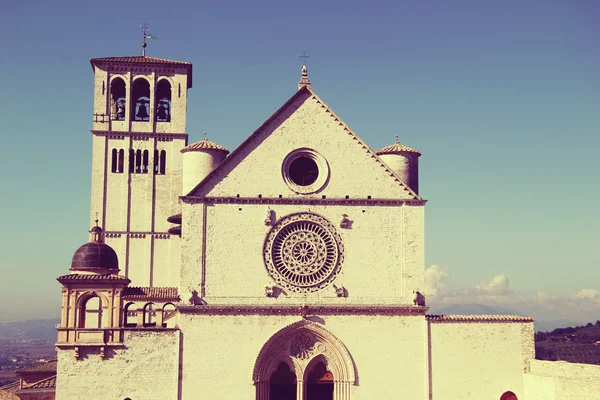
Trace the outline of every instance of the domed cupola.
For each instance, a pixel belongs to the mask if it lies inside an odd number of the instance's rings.
[[[77,249],[73,257],[70,270],[77,274],[81,273],[116,274],[119,270],[117,253],[109,246],[103,242],[102,234],[103,232],[102,228],[98,226],[98,222],[96,219],[96,225],[89,231],[92,235],[92,240]]]
[[[383,148],[376,152],[380,159],[386,163],[414,192],[418,194],[418,158],[421,154],[419,151],[399,143],[397,135],[396,137],[396,142],[389,146]]]
[[[226,148],[208,140],[205,133],[204,139],[184,147],[181,151],[183,155],[183,185],[182,189],[183,195],[186,195],[224,160],[229,152]]]

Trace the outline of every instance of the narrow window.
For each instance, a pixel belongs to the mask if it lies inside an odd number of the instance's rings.
[[[166,151],[164,150],[163,149],[160,153],[160,171],[159,169],[160,174],[164,175],[166,172]]]
[[[126,98],[126,89],[125,82],[120,78],[116,78],[111,81],[110,90],[111,94],[110,96],[111,118],[114,120],[121,121],[125,120]]]
[[[129,152],[129,173],[134,173],[134,154],[135,154],[133,149],[130,149]]]
[[[143,154],[143,158],[142,173],[147,173],[148,171],[149,158],[149,154],[148,150],[144,150]]]
[[[171,86],[168,80],[164,79],[159,81],[157,85],[155,102],[156,106],[156,122],[170,122],[171,118]]]
[[[158,174],[159,170],[159,151],[155,149],[154,152],[154,157],[153,170],[154,174]]]
[[[142,155],[141,149],[136,151],[135,164],[135,173],[141,173]]]
[[[518,400],[517,396],[514,393],[510,391],[506,392],[501,396],[500,400]]]
[[[135,80],[133,84],[132,97],[131,112],[133,116],[132,121],[149,121],[150,89],[149,82],[142,78],[140,78]]]
[[[117,172],[117,166],[118,162],[117,155],[118,154],[117,149],[112,149],[111,169],[112,174],[113,173]]]
[[[296,400],[297,385],[297,381],[295,373],[291,371],[289,366],[285,362],[281,362],[276,371],[273,372],[270,377],[270,399],[292,399]]]
[[[83,302],[81,307],[80,314],[80,319],[79,328],[102,328],[102,303],[101,299],[97,296],[92,296]]]
[[[124,150],[122,149],[120,149],[118,155],[118,171],[119,173],[123,173],[124,167]]]

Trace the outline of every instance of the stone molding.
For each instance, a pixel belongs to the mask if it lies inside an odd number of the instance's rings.
[[[310,315],[376,315],[399,316],[424,316],[430,307],[418,306],[400,305],[396,306],[378,305],[271,305],[178,305],[177,310],[182,314],[225,315],[299,315],[304,317]]]
[[[402,199],[370,199],[358,198],[354,199],[336,198],[276,198],[254,197],[229,197],[181,196],[180,199],[186,203],[191,204],[271,204],[294,205],[326,205],[330,206],[334,205],[351,206],[423,206],[428,200]]]
[[[147,140],[151,138],[156,138],[160,141],[171,141],[175,139],[187,140],[189,134],[185,133],[169,133],[147,132],[140,132],[118,131],[113,131],[91,130],[91,134],[98,136],[106,136],[110,138],[118,138],[131,137],[132,139],[143,140]]]
[[[514,315],[426,315],[427,320],[433,323],[440,323],[447,322],[445,323],[462,322],[486,322],[484,323],[497,322],[501,323],[508,322],[514,322],[523,323],[534,322],[534,318]]]

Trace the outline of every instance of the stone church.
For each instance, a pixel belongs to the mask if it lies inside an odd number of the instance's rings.
[[[534,357],[533,320],[516,316],[428,316],[424,291],[424,199],[419,196],[418,163],[420,152],[397,142],[375,152],[316,94],[304,66],[297,91],[233,152],[207,139],[189,145],[186,127],[187,95],[192,86],[192,64],[145,56],[93,58],[94,83],[90,241],[75,252],[69,273],[57,278],[62,288],[61,324],[58,328],[56,394],[58,400],[90,398],[112,400],[184,399],[329,400],[404,399],[408,400],[527,399],[524,375]]]

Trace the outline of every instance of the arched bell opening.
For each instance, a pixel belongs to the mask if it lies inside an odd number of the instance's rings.
[[[119,77],[112,79],[110,86],[110,105],[111,109],[110,111],[112,119],[118,121],[125,121],[126,99],[126,87],[125,83],[123,79]]]
[[[334,400],[334,376],[332,372],[327,369],[326,362],[320,360],[313,363],[308,368],[309,372],[306,379],[306,400]]]
[[[138,78],[133,82],[132,93],[132,102],[131,113],[133,116],[132,121],[149,121],[150,91],[150,86],[148,81],[142,78]]]
[[[134,303],[130,302],[124,308],[124,326],[127,327],[136,327],[137,325],[137,311],[136,306]]]
[[[167,79],[163,79],[158,82],[156,90],[155,102],[156,106],[156,118],[155,118],[157,122],[170,122],[171,118],[171,84]]]
[[[280,362],[276,370],[271,375],[269,381],[269,391],[270,393],[269,400],[297,400],[297,379],[295,373],[292,372],[288,364],[284,362]]]

